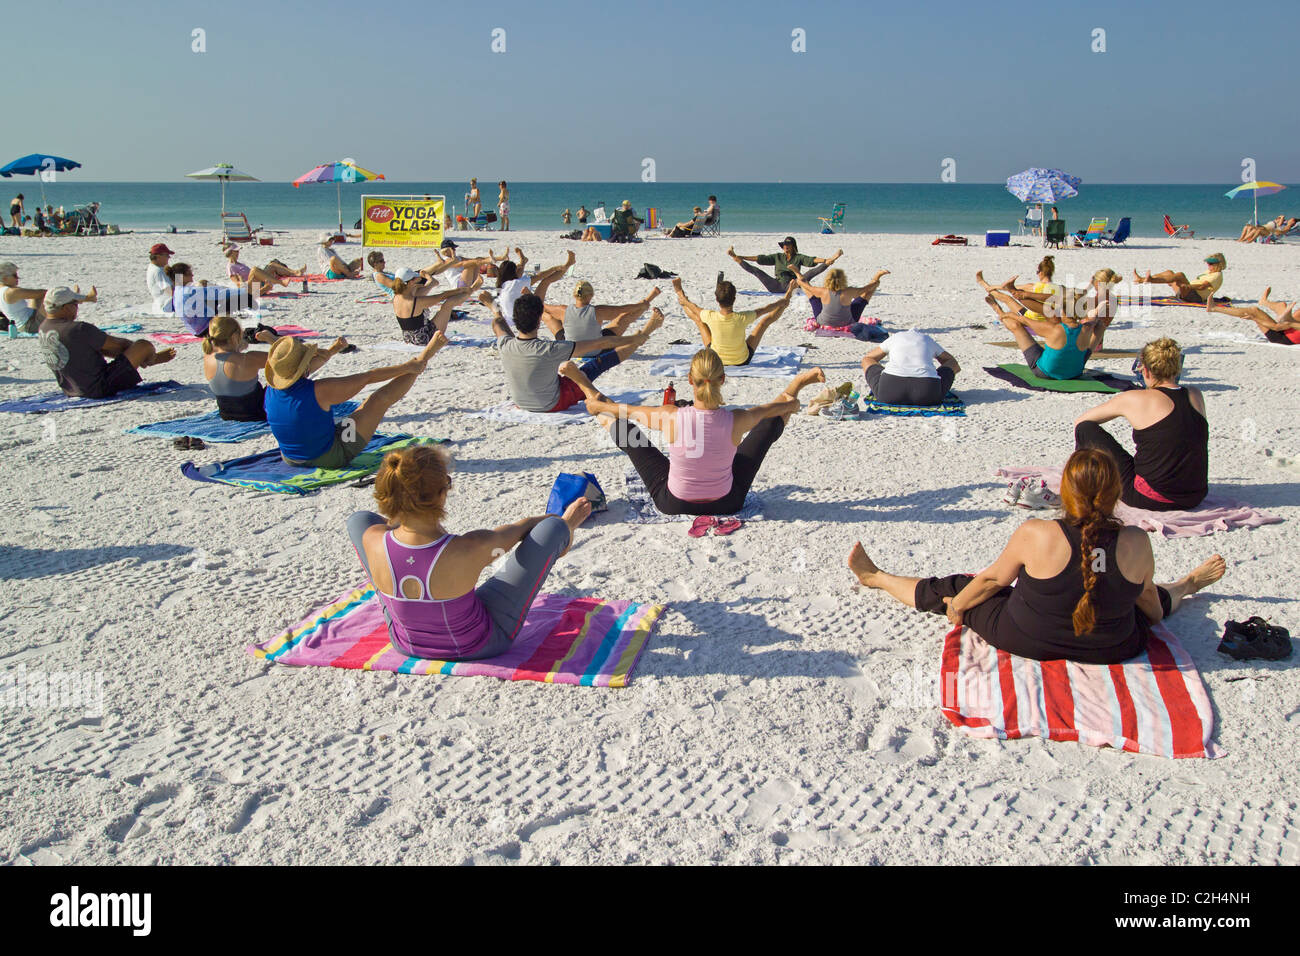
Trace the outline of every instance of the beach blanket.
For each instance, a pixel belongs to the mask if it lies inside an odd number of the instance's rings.
[[[649,524],[694,521],[695,515],[666,515],[659,511],[654,504],[644,483],[634,468],[629,468],[625,475],[625,490],[628,500],[628,509],[625,521],[634,524]],[[747,521],[764,519],[762,499],[751,490],[746,496],[741,511],[734,515],[721,517],[734,517]]]
[[[1091,392],[1112,393],[1137,387],[1132,381],[1096,370],[1085,369],[1080,378],[1060,380],[1041,377],[1031,372],[1026,365],[1010,363],[984,368],[987,373],[1000,380],[1017,387],[1040,391],[1065,392]]]
[[[447,335],[449,346],[472,347],[489,347],[495,344],[496,339],[490,336],[485,337],[462,336],[457,334]],[[413,354],[421,352],[424,347],[399,341],[387,341],[367,346],[368,349]]]
[[[186,478],[198,481],[221,483],[254,490],[285,494],[305,494],[324,487],[361,478],[377,471],[385,453],[408,446],[441,443],[447,439],[413,437],[403,434],[387,435],[375,434],[362,453],[341,469],[306,468],[291,465],[284,461],[277,449],[224,462],[217,462],[199,467],[189,461],[180,467]]]
[[[1155,624],[1145,653],[1122,664],[1104,665],[1028,660],[994,648],[969,628],[956,627],[945,637],[940,666],[940,707],[944,716],[969,737],[1009,740],[1035,736],[1170,758],[1215,758],[1225,753],[1211,739],[1215,725],[1209,696],[1192,659],[1173,633],[1161,624]]]
[[[260,658],[291,666],[323,666],[423,675],[482,676],[584,686],[625,687],[665,607],[661,605],[538,594],[511,649],[498,657],[468,662],[450,662],[409,657],[392,646],[379,600],[369,582],[348,590],[274,638],[248,647],[249,652]]]
[[[344,278],[329,278],[323,273],[315,273],[292,277],[292,281],[297,282],[306,281],[319,283],[349,281],[357,281]]]
[[[769,377],[786,378],[796,374],[806,349],[802,347],[780,347],[758,346],[750,364],[743,366],[724,366],[728,377]],[[688,374],[692,358],[702,346],[697,345],[669,346],[660,358],[650,363],[649,374],[656,377],[685,378]]]
[[[201,342],[203,337],[187,333],[173,333],[161,332],[149,334],[148,338],[159,343],[170,344],[185,344]],[[275,327],[276,333],[280,336],[289,336],[297,338],[319,337],[322,333],[296,325],[285,325]]]
[[[938,406],[919,406],[901,405],[879,402],[870,393],[863,399],[865,412],[869,413],[902,416],[965,416],[965,402],[950,390]]]
[[[1254,508],[1247,503],[1220,495],[1209,494],[1196,509],[1184,511],[1155,511],[1133,507],[1121,502],[1116,505],[1115,516],[1125,524],[1171,538],[1203,536],[1236,528],[1253,528],[1283,521],[1281,517]],[[1041,478],[1054,493],[1059,493],[1062,469],[1058,467],[1009,467],[997,469],[996,476],[1010,479]]]
[[[1148,300],[1138,296],[1131,296],[1121,295],[1116,297],[1118,306],[1137,307],[1145,305],[1162,306],[1177,306],[1205,308],[1205,302],[1186,302],[1174,296],[1153,296]],[[1228,297],[1216,297],[1214,301],[1216,305],[1231,305],[1232,299]]]
[[[158,395],[180,390],[186,386],[174,380],[146,382],[106,398],[70,397],[59,391],[0,402],[0,412],[31,413],[49,413],[116,403],[152,395]]]
[[[595,419],[586,410],[585,405],[580,403],[560,412],[532,412],[521,409],[512,401],[508,400],[488,408],[468,411],[468,415],[494,421],[517,424],[557,426],[586,423]],[[635,391],[606,396],[613,402],[625,404],[642,404],[646,393]]]
[[[1094,351],[1090,353],[1090,359],[1126,358],[1130,359],[1139,357],[1139,352],[1132,351],[1104,349],[1100,352]],[[997,347],[1020,350],[1019,345],[1013,341],[999,341],[988,343]]]
[[[199,438],[209,443],[235,443],[270,434],[269,424],[264,421],[234,421],[222,419],[218,410],[214,410],[204,414],[166,421],[140,425],[124,430],[129,434],[140,434],[161,437],[173,437],[186,436]],[[336,422],[356,410],[359,404],[355,400],[334,405],[331,410]]]
[[[126,335],[141,331],[144,327],[138,323],[116,323],[96,326],[102,331],[111,335]],[[5,334],[10,338],[34,338],[39,333],[32,333],[17,331],[16,327],[12,326]],[[0,338],[5,337],[0,334]]]

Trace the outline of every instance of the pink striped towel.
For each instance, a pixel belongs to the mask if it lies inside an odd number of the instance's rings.
[[[945,637],[940,670],[940,707],[947,719],[971,737],[1008,740],[1031,736],[1102,746],[1170,758],[1219,757],[1225,752],[1211,740],[1214,727],[1212,706],[1195,664],[1172,632],[1157,623],[1144,653],[1122,664],[1104,665],[1028,660],[994,648],[969,628],[956,627]]]
[[[1281,523],[1282,518],[1255,508],[1244,502],[1210,493],[1196,509],[1184,511],[1154,511],[1132,507],[1119,502],[1114,515],[1125,524],[1172,538],[1207,535],[1236,528],[1255,528],[1266,524]],[[1051,491],[1059,493],[1062,469],[1053,467],[1030,468],[1024,467],[998,468],[995,476],[1011,479],[1026,477],[1043,479]]]

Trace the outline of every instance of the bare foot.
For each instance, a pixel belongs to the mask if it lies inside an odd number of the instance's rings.
[[[660,294],[662,290],[658,287],[655,287],[651,292],[646,295],[642,301],[647,303],[651,301]]]
[[[163,364],[172,360],[176,357],[177,351],[173,348],[164,349],[156,351],[151,362],[148,364],[153,365]]]
[[[991,293],[993,291],[993,287],[986,281],[981,270],[976,272],[975,277],[978,284],[986,291]]]
[[[423,363],[427,363],[439,350],[449,344],[449,341],[442,331],[435,331],[429,342],[424,348],[418,357]]]
[[[875,575],[879,573],[879,569],[869,557],[861,543],[857,542],[852,549],[847,562],[850,569],[864,586],[871,587]]]
[[[739,263],[741,261],[737,254],[736,254],[734,250],[734,246],[728,248],[727,255],[735,261]]]
[[[1018,274],[1011,277],[998,288],[1008,291],[1015,291]]]
[[[682,281],[680,277],[674,277],[671,281],[671,285],[678,294],[681,294],[683,290]]]
[[[1020,323],[1011,318],[1005,314],[999,313],[998,318],[1001,323],[1007,330],[1012,332],[1021,327]]]
[[[565,511],[561,519],[569,526],[571,534],[570,543],[560,555],[566,554],[572,546],[573,536],[577,529],[592,513],[592,502],[584,496],[574,501]]]
[[[1133,280],[1135,284],[1146,284],[1149,280],[1149,271],[1146,278],[1141,277],[1135,268],[1133,274],[1134,278]]]
[[[494,304],[495,300],[490,292],[484,290],[479,296],[477,301],[481,304],[489,307]]]
[[[573,266],[576,261],[576,254],[571,250],[567,253],[565,265],[566,269]]]
[[[872,284],[880,281],[885,276],[891,274],[889,270],[883,269],[879,269],[869,284]]]
[[[641,330],[641,334],[647,337],[663,325],[665,318],[661,310],[657,307],[651,310],[651,315],[644,325]]]
[[[1183,582],[1187,589],[1185,594],[1192,594],[1220,580],[1226,572],[1226,561],[1216,553],[1186,576]]]

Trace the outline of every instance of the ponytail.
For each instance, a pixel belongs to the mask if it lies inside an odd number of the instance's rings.
[[[399,296],[405,294],[407,289],[407,282],[399,278],[394,278],[392,288],[393,294]]]
[[[1118,530],[1123,526],[1113,515],[1122,487],[1118,466],[1109,454],[1098,449],[1087,448],[1075,451],[1066,463],[1061,482],[1061,497],[1069,522],[1081,530],[1080,553],[1080,571],[1085,591],[1072,612],[1073,629],[1077,637],[1091,633],[1096,623],[1093,596],[1097,583],[1097,573],[1093,566],[1093,554],[1104,532]]]
[[[228,314],[222,314],[212,318],[203,337],[201,346],[204,354],[211,355],[218,351],[221,343],[228,342],[234,335],[242,332],[242,328],[236,319]]]
[[[1040,262],[1038,266],[1038,272],[1050,280],[1054,275],[1054,257],[1050,255],[1046,255]]]
[[[723,403],[721,389],[725,376],[725,368],[718,354],[709,347],[697,352],[692,360],[689,373],[689,380],[694,389],[696,401],[706,409],[716,409],[721,407]]]

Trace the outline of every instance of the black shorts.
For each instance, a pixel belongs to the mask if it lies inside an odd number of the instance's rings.
[[[1284,332],[1277,330],[1269,330],[1265,332],[1266,341],[1277,344],[1290,345],[1300,344],[1287,337]]]
[[[140,384],[142,379],[138,371],[125,355],[119,355],[105,367],[99,379],[83,392],[85,398],[107,398]]]

